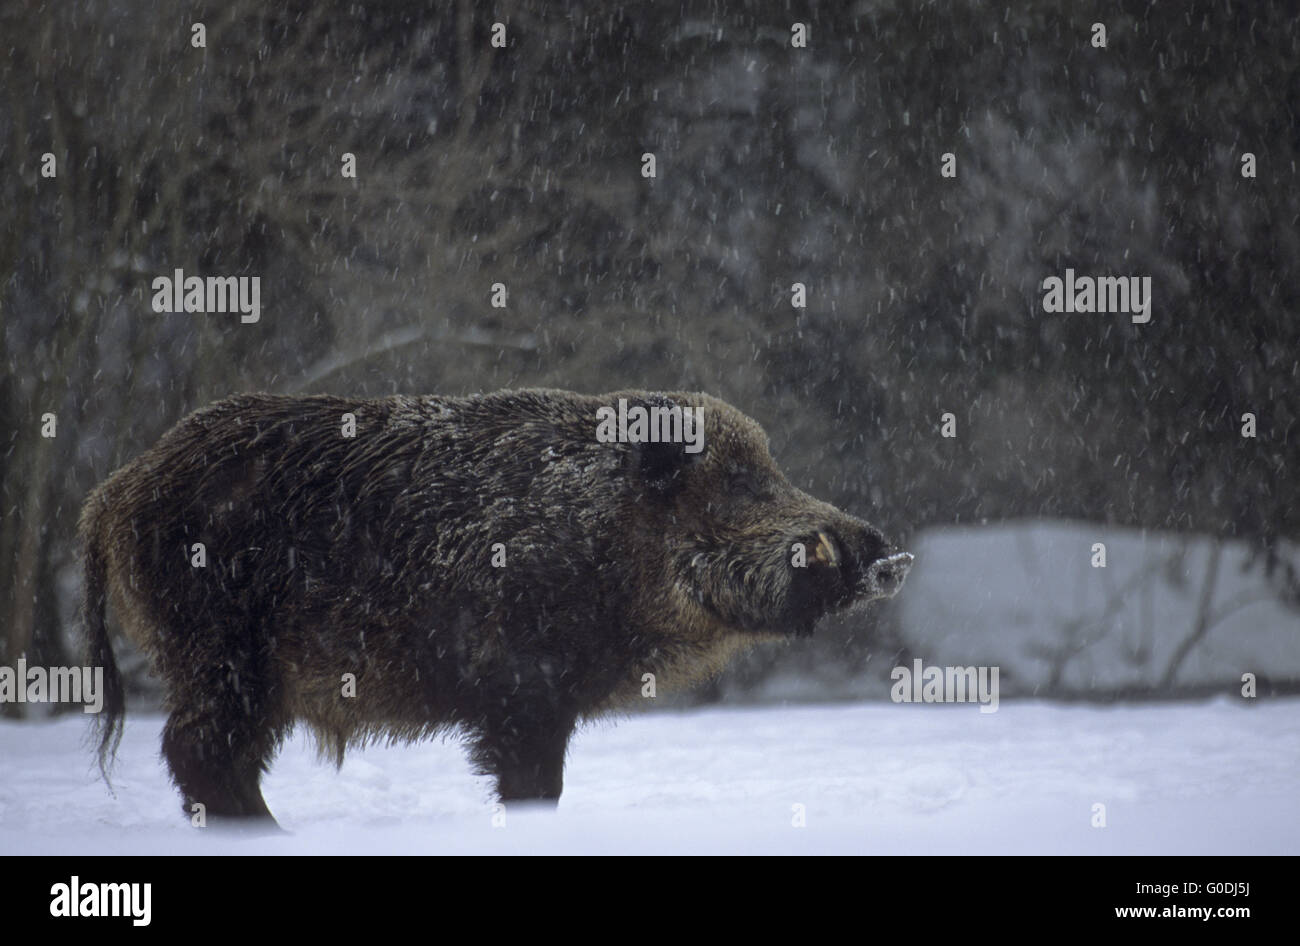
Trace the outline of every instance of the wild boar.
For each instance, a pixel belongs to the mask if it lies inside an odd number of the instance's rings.
[[[810,633],[823,615],[897,592],[912,562],[874,527],[792,487],[773,462],[764,430],[732,406],[704,394],[625,391],[596,397],[556,390],[517,390],[467,397],[234,396],[194,412],[89,494],[79,523],[86,565],[85,612],[90,660],[105,669],[106,707],[101,717],[100,762],[107,772],[120,737],[124,702],[105,617],[107,603],[164,684],[166,711],[162,750],[187,811],[201,803],[209,816],[270,819],[259,782],[281,740],[298,721],[311,726],[324,752],[341,765],[346,747],[376,741],[412,741],[457,728],[467,736],[476,770],[494,776],[502,800],[557,800],[567,744],[576,724],[638,697],[648,672],[660,687],[683,686],[719,670],[730,655],[754,643]],[[598,437],[598,421],[621,402],[654,413],[671,436]]]

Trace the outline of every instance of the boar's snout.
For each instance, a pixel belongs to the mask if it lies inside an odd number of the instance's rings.
[[[915,558],[891,546],[877,530],[856,520],[851,519],[819,529],[811,546],[815,563],[838,572],[840,593],[831,605],[890,598],[900,590]]]
[[[868,593],[874,598],[890,598],[901,588],[915,558],[908,552],[896,552],[874,562],[867,567],[865,587]]]

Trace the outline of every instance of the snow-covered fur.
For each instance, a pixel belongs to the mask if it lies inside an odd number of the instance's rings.
[[[345,747],[377,739],[416,740],[453,727],[466,731],[478,770],[495,776],[502,799],[558,798],[568,737],[578,721],[637,697],[651,673],[658,688],[682,685],[719,670],[729,655],[755,641],[805,633],[828,611],[896,592],[910,562],[872,527],[795,489],[775,467],[762,428],[726,403],[703,394],[626,392],[590,397],[557,390],[517,390],[470,397],[404,396],[355,400],[331,396],[237,395],[191,414],[90,494],[81,518],[90,660],[105,668],[106,706],[101,723],[101,765],[109,765],[120,733],[123,699],[104,616],[106,602],[164,683],[168,713],[162,749],[188,809],[201,802],[209,815],[270,817],[258,784],[277,746],[296,721],[311,725],[324,751],[341,763]],[[682,443],[608,443],[597,440],[597,410],[624,398],[633,404],[704,408],[705,449],[691,454]]]

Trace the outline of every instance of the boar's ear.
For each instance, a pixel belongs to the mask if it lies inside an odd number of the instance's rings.
[[[684,473],[704,456],[704,449],[695,449],[697,445],[703,447],[703,431],[696,432],[694,422],[688,423],[683,415],[681,431],[683,439],[674,441],[650,441],[630,444],[630,467],[648,487],[657,492],[668,494],[681,485]],[[680,413],[680,406],[668,397],[655,394],[638,402],[640,406]],[[690,446],[695,452],[687,451]]]

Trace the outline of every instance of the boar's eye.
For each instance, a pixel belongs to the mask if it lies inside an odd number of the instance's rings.
[[[755,499],[767,498],[770,493],[762,479],[750,471],[733,471],[728,477],[728,493],[733,496]]]

